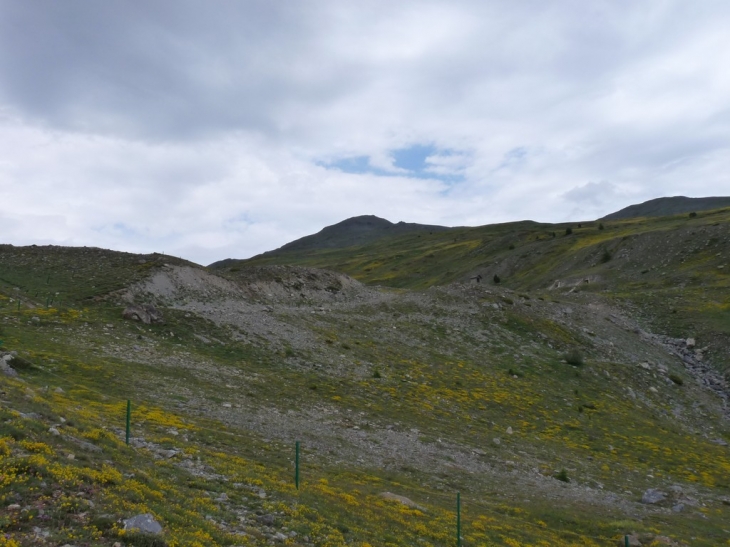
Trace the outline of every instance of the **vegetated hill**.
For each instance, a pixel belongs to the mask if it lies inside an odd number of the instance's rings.
[[[712,546],[727,542],[730,513],[730,463],[727,382],[717,370],[728,356],[722,346],[706,339],[706,327],[723,324],[727,306],[724,269],[728,219],[725,213],[693,217],[574,226],[570,236],[563,227],[524,223],[382,238],[357,250],[350,263],[340,250],[317,250],[309,258],[340,261],[368,283],[339,272],[309,266],[241,263],[214,271],[167,257],[60,248],[0,247],[0,349],[18,353],[2,367],[18,376],[2,376],[0,400],[0,535],[23,546],[90,545],[268,545],[271,541],[295,545],[453,545],[456,531],[455,496],[461,492],[463,545],[614,545],[631,532],[645,544]],[[164,528],[160,537],[120,532],[125,518],[151,512]],[[121,318],[129,305],[154,305],[165,321],[145,324]],[[300,489],[294,487],[295,441],[301,442]],[[132,402],[130,446],[124,444],[127,400]],[[372,286],[370,274],[401,288]],[[680,330],[677,336],[658,326],[661,318]],[[469,280],[474,271],[484,274],[481,284]],[[491,273],[504,276],[495,285]]]
[[[364,215],[350,218],[338,223],[324,228],[319,232],[293,241],[276,250],[267,252],[260,256],[269,256],[294,252],[305,252],[310,250],[343,248],[370,243],[384,237],[401,235],[414,232],[435,232],[449,229],[445,227],[402,222],[393,223],[385,219],[372,215]],[[229,267],[237,261],[233,259],[225,259],[209,265],[210,268]]]
[[[640,313],[657,328],[676,336],[700,332],[710,341],[730,351],[730,310],[727,299],[730,282],[730,210],[703,211],[693,218],[688,215],[555,225],[522,222],[471,228],[455,228],[446,232],[418,233],[380,239],[370,244],[352,248],[289,253],[273,256],[262,256],[237,263],[237,267],[273,264],[303,265],[340,271],[365,283],[419,290],[458,281],[465,282],[480,274],[482,283],[492,284],[496,274],[502,285],[514,290],[529,291],[558,289],[567,291],[600,294],[611,300],[639,306]]]
[[[614,220],[627,219],[641,217],[651,217],[668,216],[730,207],[730,197],[715,197],[693,198],[681,196],[675,196],[673,197],[664,197],[650,200],[640,204],[635,204],[608,215],[598,220]]]

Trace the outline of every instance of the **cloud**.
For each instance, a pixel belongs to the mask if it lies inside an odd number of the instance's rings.
[[[372,0],[355,4],[318,0],[301,5],[223,0],[213,10],[190,0],[148,2],[33,2],[0,2],[0,183],[4,237],[17,244],[49,242],[106,246],[125,250],[166,251],[202,262],[262,252],[355,214],[376,214],[390,219],[445,224],[482,224],[522,219],[563,222],[577,215],[599,217],[635,202],[663,195],[730,195],[730,116],[729,112],[730,4],[718,0],[692,5],[675,1],[523,2]]]
[[[617,194],[617,189],[615,185],[605,180],[600,182],[591,182],[579,187],[575,187],[564,194],[566,200],[580,204],[585,203],[596,205],[614,198]]]

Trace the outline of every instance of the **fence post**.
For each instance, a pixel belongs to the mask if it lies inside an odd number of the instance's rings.
[[[457,515],[457,547],[461,547],[461,507],[460,492],[457,492],[457,512],[456,517]]]
[[[300,480],[300,442],[296,440],[295,447],[295,485],[297,490],[299,490]]]
[[[127,399],[126,421],[126,444],[129,445],[130,436],[131,416],[131,401]]]
[[[629,535],[625,535],[625,547],[630,547]]]

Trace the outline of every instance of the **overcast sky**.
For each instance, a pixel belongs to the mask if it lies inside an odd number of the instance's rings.
[[[0,0],[0,243],[85,245],[137,252],[164,252],[205,264],[227,257],[246,258],[353,216],[371,213],[391,220],[449,225],[479,225],[525,219],[554,222],[592,219],[654,197],[730,195],[730,2],[724,0],[695,2],[664,0],[514,0],[284,1],[210,0]]]

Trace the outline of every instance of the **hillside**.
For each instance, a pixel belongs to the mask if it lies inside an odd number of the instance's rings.
[[[706,211],[711,210],[730,207],[730,197],[714,197],[692,198],[681,196],[663,197],[647,201],[643,203],[630,206],[608,215],[598,220],[616,220],[643,217],[655,217],[688,214],[692,212]]]
[[[273,256],[290,252],[304,252],[323,249],[343,248],[370,243],[384,237],[396,236],[414,232],[431,232],[447,230],[448,228],[440,226],[433,226],[402,222],[394,223],[370,214],[347,219],[337,224],[325,227],[319,232],[293,241],[276,250],[265,253],[261,256]],[[209,265],[213,268],[227,267],[236,262],[236,259],[225,259]]]
[[[0,480],[2,545],[163,545],[442,546],[456,544],[456,494],[460,492],[462,546],[618,545],[628,533],[643,545],[722,545],[730,542],[730,432],[727,379],[729,312],[727,270],[730,212],[646,219],[555,226],[526,222],[483,227],[416,231],[381,237],[356,247],[297,250],[207,268],[161,255],[144,256],[94,249],[0,246],[0,352],[7,375],[0,375]],[[125,519],[148,513],[161,525],[160,535],[124,531]],[[131,399],[131,439],[125,443],[126,401]],[[295,488],[295,442],[301,446],[299,488]]]

